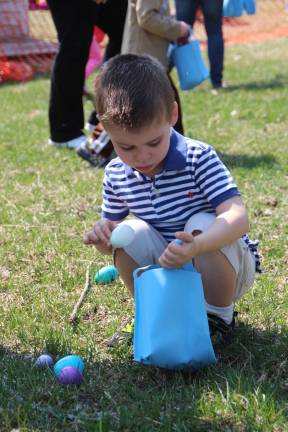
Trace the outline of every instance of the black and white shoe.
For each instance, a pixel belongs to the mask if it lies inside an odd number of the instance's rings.
[[[232,322],[228,325],[224,320],[217,316],[213,314],[209,313],[207,314],[210,334],[211,339],[213,346],[220,345],[226,343],[230,341],[233,335],[235,328],[235,317],[237,314],[237,312],[234,312]]]

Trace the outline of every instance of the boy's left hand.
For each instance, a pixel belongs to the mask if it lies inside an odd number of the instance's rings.
[[[192,258],[198,255],[197,247],[197,243],[194,238],[192,234],[184,232],[176,232],[176,238],[183,241],[183,244],[179,244],[173,241],[169,244],[162,254],[159,259],[159,263],[162,267],[169,268],[179,268],[188,262],[191,262]]]

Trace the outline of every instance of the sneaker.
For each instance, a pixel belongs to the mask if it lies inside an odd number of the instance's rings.
[[[96,126],[96,124],[93,124],[89,122],[86,122],[85,126],[85,130],[88,132],[92,133],[94,130]]]
[[[87,147],[85,142],[83,145],[76,149],[76,151],[79,157],[80,157],[91,164],[92,166],[97,167],[98,167],[99,161],[98,156],[93,150],[88,148],[88,145]]]
[[[61,148],[65,148],[72,149],[76,150],[87,141],[87,138],[84,134],[74,139],[63,142],[58,142],[54,141],[51,139],[48,140],[49,145],[56,146],[54,147]]]
[[[235,317],[237,314],[237,312],[234,312],[232,322],[228,325],[224,320],[217,316],[213,314],[209,313],[207,314],[210,334],[211,339],[213,346],[222,344],[228,342],[231,338],[234,332],[235,326]]]
[[[125,344],[131,344],[133,340],[134,328],[134,319],[129,319],[124,323],[123,327],[119,330],[107,341],[106,346],[110,348]]]
[[[104,166],[110,161],[110,157],[106,157],[106,153],[110,155],[111,151],[110,138],[106,131],[102,130],[101,132],[97,130],[97,136],[93,137],[87,141],[82,144],[77,150],[77,154],[82,158],[91,164],[91,165],[99,168]],[[105,147],[108,147],[108,152],[105,153]],[[95,135],[96,133],[94,128]]]

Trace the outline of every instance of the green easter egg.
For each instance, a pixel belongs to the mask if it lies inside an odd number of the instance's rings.
[[[118,271],[115,266],[111,265],[109,265],[104,267],[95,273],[95,283],[98,284],[107,284],[113,281],[118,278],[119,274]]]

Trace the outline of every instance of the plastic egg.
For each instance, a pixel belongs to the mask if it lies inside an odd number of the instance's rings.
[[[83,360],[79,356],[75,355],[70,355],[64,357],[57,361],[53,368],[54,374],[58,377],[62,370],[63,369],[67,367],[72,367],[77,368],[80,372],[82,375],[85,367]]]
[[[95,273],[95,283],[98,284],[106,284],[111,282],[115,280],[119,275],[118,271],[115,266],[111,265],[109,265],[104,267]]]
[[[41,354],[37,359],[35,363],[36,366],[46,367],[50,367],[52,366],[54,362],[51,356],[47,354]]]
[[[124,223],[120,223],[112,232],[110,240],[113,247],[116,248],[120,248],[128,246],[133,240],[135,236],[135,232],[133,228],[129,225]]]
[[[60,373],[57,377],[57,380],[62,384],[79,384],[81,383],[83,379],[83,375],[82,374],[78,368],[73,366],[67,366],[62,369]]]

